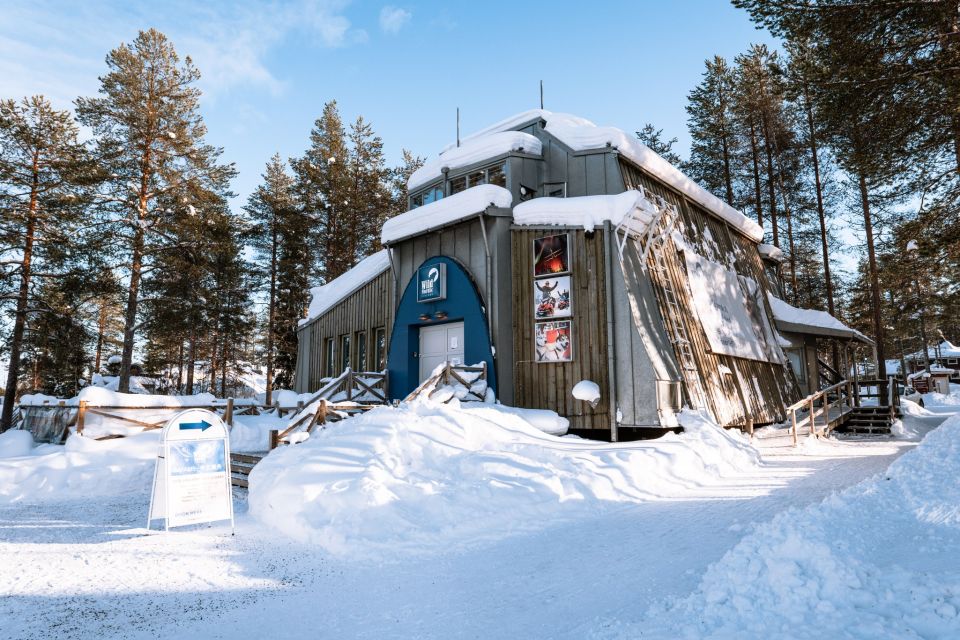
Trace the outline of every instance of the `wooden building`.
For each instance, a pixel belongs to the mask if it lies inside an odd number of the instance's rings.
[[[385,352],[389,397],[402,399],[439,363],[487,364],[490,387],[504,404],[553,410],[569,419],[572,431],[600,439],[615,439],[677,426],[675,414],[685,406],[707,411],[722,425],[748,427],[783,420],[785,407],[805,394],[783,350],[772,305],[779,291],[760,249],[761,227],[700,187],[629,134],[572,116],[535,110],[509,118],[463,140],[420,168],[409,180],[410,210],[384,224],[383,251],[314,293],[315,307],[300,329],[300,353],[296,378],[298,391],[313,390],[344,367],[378,368]],[[570,390],[583,379],[595,382],[602,391],[596,404],[574,398]],[[370,345],[382,335],[383,350],[358,352],[359,335]]]

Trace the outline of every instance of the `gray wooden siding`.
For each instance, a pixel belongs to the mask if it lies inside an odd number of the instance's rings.
[[[388,269],[360,288],[323,314],[300,328],[298,332],[298,357],[295,384],[296,390],[301,393],[313,392],[320,388],[326,367],[324,341],[329,338],[334,339],[334,375],[340,374],[340,336],[351,334],[351,362],[356,370],[371,370],[376,367],[375,329],[384,327],[387,347],[392,327],[395,304],[393,296],[393,273]],[[367,356],[365,364],[357,362],[356,334],[364,331],[367,335]]]
[[[689,290],[682,256],[672,241],[668,241],[668,264],[673,286],[684,313],[684,321],[692,343],[692,349],[709,408],[719,423],[727,426],[742,425],[746,422],[745,410],[749,412],[756,423],[769,423],[783,419],[783,407],[799,398],[798,391],[782,365],[732,357],[712,352],[693,305]],[[755,243],[730,227],[726,222],[710,214],[630,163],[621,161],[625,184],[630,188],[642,186],[677,206],[682,216],[676,228],[683,234],[686,242],[702,255],[717,262],[726,263],[728,255],[734,255],[736,272],[753,279],[766,291],[766,276]],[[741,400],[736,380],[720,372],[721,363],[730,368],[742,385],[747,407]],[[654,274],[653,279],[663,314],[662,287]],[[764,300],[764,310],[772,327],[773,319],[768,304]]]
[[[607,356],[604,251],[603,232],[591,233],[589,238],[583,230],[554,227],[534,228],[514,228],[512,235],[513,272],[512,285],[515,303],[513,310],[516,406],[552,410],[569,419],[571,429],[610,429],[608,360]],[[571,273],[573,360],[567,363],[535,363],[533,271],[534,266],[533,243],[535,238],[569,230],[571,241]],[[580,380],[592,380],[601,387],[602,397],[596,408],[572,397],[571,390]]]

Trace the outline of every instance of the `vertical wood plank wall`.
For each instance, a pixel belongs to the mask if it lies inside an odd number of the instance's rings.
[[[302,359],[297,366],[297,389],[301,392],[312,392],[321,387],[320,380],[324,377],[325,357],[324,341],[328,338],[334,338],[334,375],[340,375],[340,336],[351,334],[351,360],[358,369],[369,370],[376,366],[375,330],[382,327],[385,332],[385,349],[389,347],[390,333],[392,329],[394,309],[392,271],[388,269],[341,301],[325,313],[301,328],[298,333],[301,344],[299,354]],[[355,334],[361,331],[367,332],[367,362],[360,366],[356,361],[356,345]]]
[[[709,408],[719,423],[726,426],[741,425],[747,422],[735,380],[721,372],[720,364],[727,366],[741,382],[748,410],[755,423],[770,423],[783,419],[783,407],[799,398],[799,392],[789,379],[784,366],[776,363],[762,362],[713,353],[695,310],[689,290],[683,257],[674,243],[669,240],[666,258],[673,288],[677,292],[698,370]],[[734,266],[738,274],[754,279],[765,293],[768,289],[765,271],[754,243],[731,228],[724,222],[713,216],[626,161],[620,161],[626,188],[642,186],[677,206],[681,216],[675,228],[683,234],[685,240],[699,254],[717,263],[728,264],[730,254],[735,258]],[[662,286],[656,274],[651,270],[663,314]],[[771,327],[773,320],[769,305],[764,298],[763,310]]]
[[[605,390],[596,408],[591,408],[588,403],[573,398],[571,390],[580,380],[593,380],[604,390],[609,389],[606,335],[606,303],[603,232],[599,230],[588,237],[582,228],[576,229],[549,227],[533,229],[526,227],[512,231],[512,254],[513,258],[512,281],[514,300],[513,310],[516,406],[552,410],[569,419],[571,429],[610,429],[608,395]],[[565,363],[535,363],[534,263],[533,242],[535,238],[566,232],[570,233],[573,361]]]

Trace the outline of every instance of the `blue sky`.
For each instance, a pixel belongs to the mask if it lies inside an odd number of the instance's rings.
[[[686,95],[699,80],[705,58],[717,54],[733,58],[752,42],[772,40],[754,28],[745,15],[722,0],[606,2],[356,2],[313,0],[282,2],[188,2],[184,0],[137,4],[117,1],[57,2],[0,0],[0,97],[45,93],[60,107],[69,107],[76,96],[96,93],[106,51],[135,37],[138,29],[156,27],[170,36],[181,55],[191,55],[202,72],[203,110],[211,142],[225,148],[225,158],[236,163],[241,174],[233,185],[242,202],[257,183],[264,164],[275,151],[288,158],[303,153],[311,126],[327,100],[336,99],[346,121],[362,114],[383,138],[389,161],[398,161],[402,147],[424,156],[435,154],[455,136],[455,110],[459,105],[464,135],[521,110],[538,107],[540,79],[545,83],[545,106],[632,131],[650,121],[678,140],[681,155],[687,154]]]

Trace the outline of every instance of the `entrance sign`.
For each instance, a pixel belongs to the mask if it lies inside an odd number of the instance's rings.
[[[192,409],[179,413],[168,421],[161,433],[160,451],[155,471],[147,528],[154,519],[164,518],[166,531],[173,527],[226,520],[234,521],[230,468],[229,435],[226,426],[215,413],[205,410]]]
[[[417,303],[423,303],[446,299],[446,264],[442,263],[432,265],[422,266],[418,269],[417,276]]]

